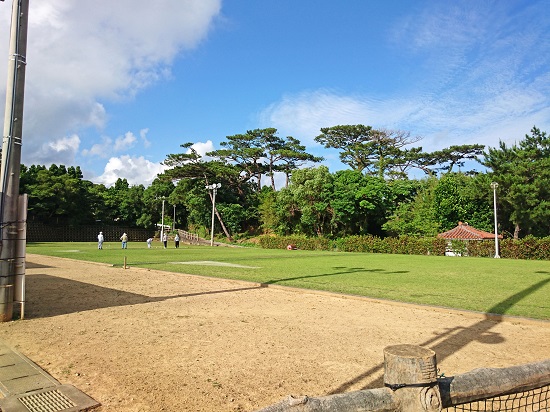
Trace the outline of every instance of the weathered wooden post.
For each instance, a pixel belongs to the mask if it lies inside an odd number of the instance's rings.
[[[442,410],[442,405],[437,378],[436,355],[434,351],[419,346],[405,345],[388,346],[384,350],[384,363],[385,367],[384,378],[385,385],[391,389],[400,406],[400,412],[438,412]]]

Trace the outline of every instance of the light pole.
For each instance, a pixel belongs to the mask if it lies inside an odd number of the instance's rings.
[[[160,239],[161,243],[163,241],[164,233],[164,217],[165,197],[163,197],[162,200],[162,208],[161,225]]]
[[[176,214],[176,206],[174,203],[173,207],[174,211],[173,218],[173,226],[172,230],[175,231]]]
[[[221,187],[221,183],[215,183],[213,184],[204,186],[209,190],[212,190],[212,209],[211,230],[211,246],[213,246],[214,230],[215,205],[215,201],[217,190]]]
[[[494,222],[495,244],[495,254],[494,258],[500,258],[500,256],[498,250],[498,239],[497,218],[497,211],[496,194],[496,190],[498,186],[498,183],[494,182],[491,183],[491,188],[493,189],[494,211]]]

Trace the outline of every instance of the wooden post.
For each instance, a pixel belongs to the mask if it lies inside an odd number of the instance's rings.
[[[384,380],[385,385],[394,391],[394,395],[398,400],[402,412],[439,412],[442,408],[442,404],[437,379],[436,353],[432,350],[413,345],[397,345],[385,347],[384,352],[385,367]]]

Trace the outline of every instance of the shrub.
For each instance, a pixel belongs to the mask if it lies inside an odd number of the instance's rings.
[[[262,235],[259,241],[261,247],[268,249],[284,249],[289,245],[295,245],[298,249],[309,250],[334,250],[346,252],[407,254],[418,255],[444,255],[447,244],[447,240],[441,238],[427,237],[422,238],[407,236],[381,238],[370,235],[359,236],[355,235],[330,241],[326,238],[318,237]],[[520,240],[504,239],[500,241],[500,256],[504,258],[550,260],[550,237],[540,238],[530,236]],[[451,242],[453,250],[465,256],[478,257],[494,257],[494,240],[472,241],[455,240]]]

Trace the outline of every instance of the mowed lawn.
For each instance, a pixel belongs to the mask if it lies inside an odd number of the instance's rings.
[[[193,246],[182,244],[178,250],[171,241],[168,249],[164,249],[159,242],[153,242],[153,249],[147,249],[145,242],[129,242],[128,249],[122,250],[120,243],[104,243],[104,250],[97,250],[97,243],[28,243],[26,252],[74,259],[101,262],[122,267],[126,259],[128,266],[148,268],[157,270],[281,285],[445,307],[550,320],[550,262],[483,258],[374,254],[294,250],[269,250],[256,248]]]

